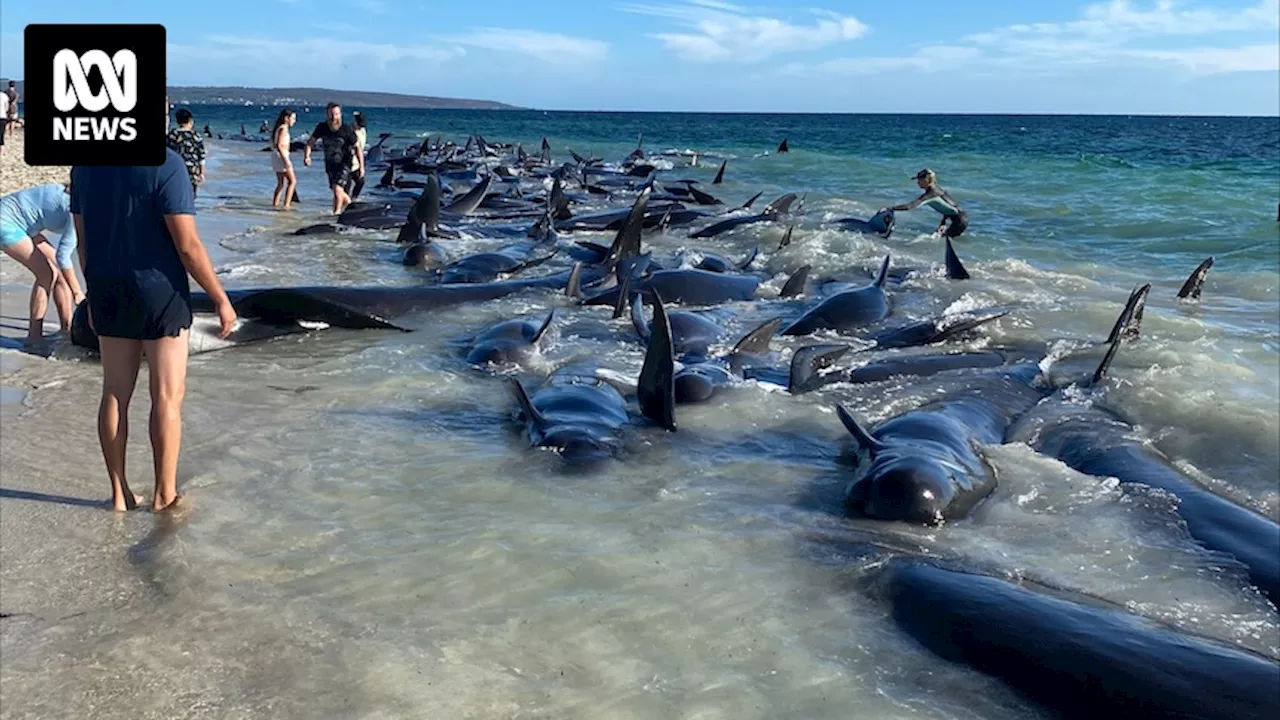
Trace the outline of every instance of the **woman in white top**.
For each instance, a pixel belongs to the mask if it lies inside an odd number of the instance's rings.
[[[297,182],[296,175],[290,157],[291,138],[289,128],[296,123],[296,113],[290,108],[285,108],[280,112],[273,129],[271,152],[272,166],[277,178],[277,184],[273,195],[272,208],[280,207],[280,202],[283,197],[283,210],[290,210]]]
[[[360,148],[367,148],[367,136],[366,121],[362,113],[355,111],[353,115],[354,130],[357,138],[358,144]],[[352,172],[353,183],[350,194],[351,201],[354,201],[363,189],[365,178],[363,173]],[[353,153],[352,164],[353,171],[359,171],[359,160]]]

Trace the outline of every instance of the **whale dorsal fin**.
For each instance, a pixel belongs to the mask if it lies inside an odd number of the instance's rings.
[[[553,308],[548,314],[543,323],[533,336],[532,343],[538,343],[550,327],[555,316],[555,311]]]
[[[509,378],[507,385],[512,395],[519,405],[527,420],[540,429],[545,428],[547,424],[547,420],[533,405],[525,389],[520,381],[515,378]]]
[[[722,183],[726,166],[727,164],[727,160],[723,160],[721,165],[715,177],[712,182],[712,184],[718,184]]]
[[[825,344],[827,345],[809,345],[796,350],[791,360],[788,384],[789,393],[799,394],[812,389],[811,380],[817,375],[819,371],[828,367],[852,349],[847,345]]]
[[[734,356],[753,355],[761,355],[768,351],[771,341],[783,322],[783,318],[774,318],[761,324],[741,338],[730,353]]]
[[[1214,263],[1214,259],[1211,255],[1203,261],[1191,274],[1184,283],[1176,296],[1180,299],[1187,299],[1198,300],[1201,295],[1202,288],[1209,270]]]
[[[1104,379],[1120,346],[1123,342],[1123,338],[1116,338],[1111,344],[1102,360],[1097,367],[1089,382],[1090,387],[1096,385]]]
[[[581,275],[583,266],[581,262],[575,262],[566,285],[565,293],[567,297],[577,300],[582,298],[581,283]]]
[[[874,284],[875,287],[884,288],[891,259],[891,255],[886,255]]]
[[[648,341],[650,337],[651,331],[648,322],[643,313],[643,304],[642,297],[637,293],[631,300],[630,316],[634,328],[642,340]]]
[[[789,298],[798,296],[803,294],[811,265],[805,265],[794,272],[785,284],[780,292],[780,298]]]
[[[842,423],[863,449],[867,450],[871,457],[884,450],[885,445],[876,439],[862,427],[843,405],[837,404],[837,413]]]
[[[778,246],[778,251],[790,245],[795,227],[794,223],[788,227]]]
[[[669,320],[660,295],[656,290],[651,289],[654,311],[649,344],[638,380],[637,395],[642,415],[670,431],[676,431],[674,410],[675,404],[674,381],[674,348]]]
[[[945,261],[947,277],[954,280],[970,279],[970,275],[961,262],[955,251],[950,237],[945,238]]]

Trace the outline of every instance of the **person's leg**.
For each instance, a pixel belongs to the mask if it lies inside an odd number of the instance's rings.
[[[185,392],[188,351],[188,330],[183,329],[178,336],[142,341],[148,362],[152,405],[150,420],[150,432],[155,472],[155,492],[153,496],[153,510],[160,511],[172,506],[179,498],[176,488],[176,474],[181,441],[181,407]]]
[[[945,232],[945,236],[952,239],[958,238],[967,228],[968,224],[968,219],[966,214],[962,214],[950,218],[949,224]]]
[[[286,183],[286,178],[285,173],[276,172],[277,184],[273,194],[272,203],[272,207],[275,208],[279,207],[280,203],[281,195]],[[290,196],[286,195],[284,196],[287,198]],[[288,203],[286,199],[286,208]]]
[[[115,511],[133,510],[144,499],[132,492],[127,483],[125,469],[128,432],[128,408],[135,388],[142,357],[142,341],[132,339],[99,336],[100,359],[103,372],[103,384],[98,419],[98,430],[101,448],[112,488],[111,504]]]
[[[69,333],[74,305],[71,289],[65,281],[58,267],[61,260],[59,254],[48,241],[35,245],[45,257],[54,273],[54,281],[52,292],[60,323],[60,333]],[[42,302],[43,310],[47,312],[47,300]]]
[[[44,315],[47,308],[47,298],[52,289],[55,279],[53,268],[47,257],[36,249],[36,245],[30,237],[15,241],[0,238],[0,242],[5,242],[3,249],[5,253],[28,269],[35,276],[35,284],[31,293],[28,335],[28,341],[40,341],[43,337],[43,325]]]
[[[295,171],[291,169],[284,173],[283,172],[284,192],[282,196],[284,199],[283,209],[288,210],[292,210],[292,202],[296,195],[296,189],[297,181]]]

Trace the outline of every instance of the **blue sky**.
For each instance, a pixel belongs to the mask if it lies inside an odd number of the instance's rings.
[[[22,28],[31,22],[162,22],[169,31],[169,84],[332,87],[488,99],[547,109],[845,112],[1009,112],[1040,113],[1280,114],[1280,0],[896,0],[772,0],[732,3],[715,0],[216,0],[59,0],[55,3],[8,1],[0,18],[0,76],[22,77]]]

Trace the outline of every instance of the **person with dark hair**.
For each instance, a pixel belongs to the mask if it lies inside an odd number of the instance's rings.
[[[338,216],[350,201],[349,188],[352,178],[353,156],[357,159],[355,173],[357,177],[364,178],[364,152],[352,127],[343,123],[341,106],[336,103],[328,103],[326,110],[326,120],[318,124],[304,146],[304,166],[310,166],[312,148],[317,141],[322,142],[325,158],[325,169],[333,195],[333,213]]]
[[[194,128],[193,114],[187,108],[179,108],[174,117],[178,125],[168,133],[167,145],[182,157],[190,178],[194,197],[199,185],[204,182],[206,154],[203,140]]]
[[[8,99],[8,106],[3,122],[11,133],[16,127],[18,123],[18,99],[19,97],[15,81],[10,80],[7,89],[5,93]]]
[[[272,201],[272,208],[279,207],[283,197],[283,210],[291,210],[291,202],[295,195],[297,180],[290,156],[291,137],[289,128],[296,123],[296,113],[292,108],[286,107],[279,114],[272,129],[271,162],[277,181]]]
[[[216,274],[197,229],[191,183],[181,155],[168,148],[160,166],[77,166],[72,169],[69,208],[79,242],[79,259],[87,282],[86,321],[98,339],[103,381],[98,417],[98,435],[111,487],[111,507],[117,511],[133,510],[143,499],[131,492],[125,475],[129,407],[144,355],[147,360],[151,401],[150,432],[155,478],[151,509],[161,511],[180,506],[176,478],[181,439],[181,412],[185,391],[192,310],[188,274],[205,290],[219,317],[219,337],[225,338],[234,330],[238,317]]]
[[[353,125],[357,140],[357,145],[363,154],[367,143],[366,117],[359,111],[354,111],[353,116]],[[353,176],[352,188],[350,194],[350,199],[354,202],[358,197],[364,187],[365,177],[363,173],[358,173]],[[357,157],[352,157],[352,164],[353,172],[359,169]]]

